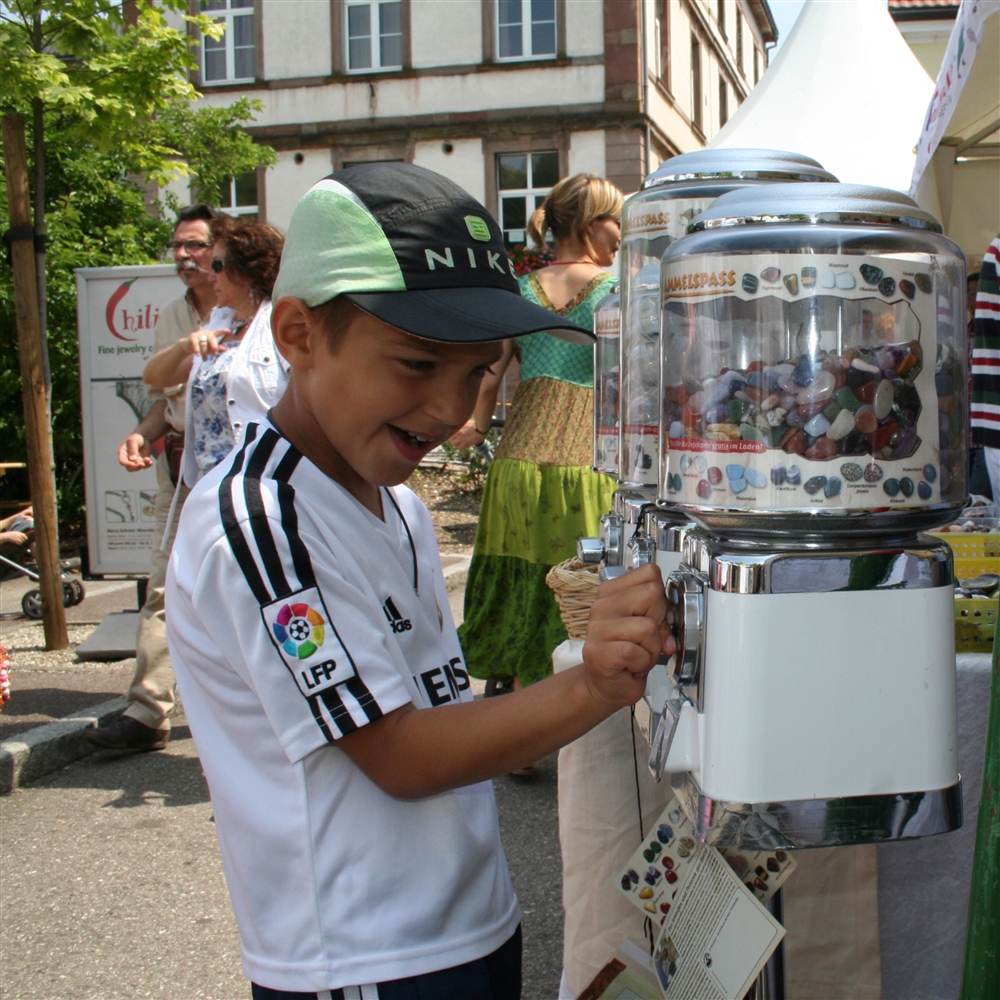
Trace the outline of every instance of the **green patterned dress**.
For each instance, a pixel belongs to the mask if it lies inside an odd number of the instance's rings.
[[[614,480],[591,471],[593,412],[593,347],[571,344],[543,332],[517,339],[522,374],[495,460],[489,469],[466,590],[464,622],[459,631],[471,675],[482,679],[519,677],[527,685],[552,674],[551,653],[567,636],[553,594],[544,581],[551,567],[575,555],[577,537],[596,535],[600,516],[611,509]],[[587,328],[592,328],[595,308],[610,292],[617,278],[602,272],[562,309],[555,309],[533,273],[520,279],[522,296]]]

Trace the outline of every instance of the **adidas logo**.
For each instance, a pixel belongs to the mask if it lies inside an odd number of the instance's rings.
[[[394,633],[398,634],[412,629],[412,624],[410,619],[404,619],[396,607],[391,597],[388,597],[383,605],[383,611]]]

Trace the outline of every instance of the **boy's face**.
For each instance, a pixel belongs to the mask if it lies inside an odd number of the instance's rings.
[[[501,343],[457,344],[428,341],[404,333],[357,309],[350,323],[331,346],[317,319],[308,335],[308,357],[279,344],[293,368],[291,389],[275,409],[275,418],[281,428],[313,462],[358,496],[369,487],[390,486],[404,482],[427,453],[448,439],[464,424],[475,406],[482,379],[488,367],[501,357]]]

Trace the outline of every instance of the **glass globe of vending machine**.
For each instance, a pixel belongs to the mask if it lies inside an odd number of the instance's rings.
[[[619,484],[613,514],[622,521],[622,559],[628,557],[625,548],[647,513],[651,521],[637,543],[634,560],[643,561],[652,553],[665,571],[675,568],[679,560],[680,538],[675,523],[661,516],[657,519],[653,505],[659,476],[659,408],[660,260],[671,244],[683,235],[692,219],[721,195],[735,189],[780,183],[831,182],[837,179],[813,159],[791,152],[760,149],[706,149],[671,158],[644,181],[639,192],[628,199],[623,207],[621,247],[619,253],[621,281],[620,434]]]
[[[598,304],[594,316],[594,400],[593,471],[617,477],[619,468],[619,451],[620,337],[621,314],[619,287],[616,283],[611,293]]]
[[[690,520],[655,506],[660,456],[660,357],[660,261],[665,251],[683,234],[691,220],[718,197],[735,189],[782,183],[832,182],[837,179],[812,158],[784,150],[740,149],[705,149],[671,158],[643,182],[638,192],[626,200],[622,213],[619,257],[621,334],[616,384],[619,390],[618,483],[612,510],[602,517],[598,539],[580,539],[577,553],[584,562],[599,563],[601,576],[613,576],[654,559],[665,574],[677,569]],[[660,666],[650,675],[645,700],[636,707],[640,728],[647,740],[652,739],[666,687],[666,673]],[[602,382],[601,360],[597,359],[595,386]]]
[[[714,202],[664,255],[661,274],[662,427],[659,504],[694,521],[681,567],[668,578],[668,595],[678,609],[680,654],[669,665],[672,687],[664,724],[672,741],[664,763],[705,838],[715,842],[805,847],[907,838],[954,830],[962,821],[956,750],[953,580],[951,550],[940,540],[918,533],[951,521],[967,500],[967,366],[964,256],[932,217],[899,192],[853,185],[799,184],[733,191]]]

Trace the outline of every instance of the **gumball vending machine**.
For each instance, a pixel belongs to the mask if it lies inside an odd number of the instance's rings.
[[[655,507],[659,457],[659,341],[660,261],[667,248],[684,233],[692,218],[724,193],[740,187],[785,182],[836,180],[812,159],[792,153],[757,149],[712,149],[685,154],[669,159],[643,182],[640,191],[626,201],[623,211],[620,255],[621,289],[620,425],[619,487],[612,510],[602,523],[600,539],[581,540],[579,555],[584,562],[600,562],[605,575],[620,573],[636,564],[656,559],[666,573],[677,567],[683,533],[675,520]],[[653,520],[643,528],[647,512]]]
[[[669,248],[662,262],[662,428],[659,504],[699,525],[686,539],[683,563],[666,584],[676,610],[679,653],[668,666],[672,688],[654,747],[703,838],[722,846],[796,848],[901,839],[943,832],[961,825],[960,779],[957,771],[952,560],[948,545],[920,532],[952,521],[967,499],[965,259],[934,219],[898,192],[836,183],[744,188],[722,196],[694,220],[686,237]]]
[[[655,505],[660,455],[660,259],[671,244],[683,235],[690,221],[719,196],[734,189],[779,183],[836,181],[818,162],[795,153],[756,149],[710,149],[685,154],[669,159],[643,182],[640,191],[627,200],[623,209],[620,257],[621,288],[620,419],[618,485],[612,511],[602,518],[598,539],[580,539],[577,552],[584,562],[600,563],[602,577],[613,576],[655,559],[665,575],[679,567],[684,538],[691,526],[689,518]],[[646,740],[651,740],[668,687],[665,669],[657,667],[650,677],[645,698],[636,710]]]

